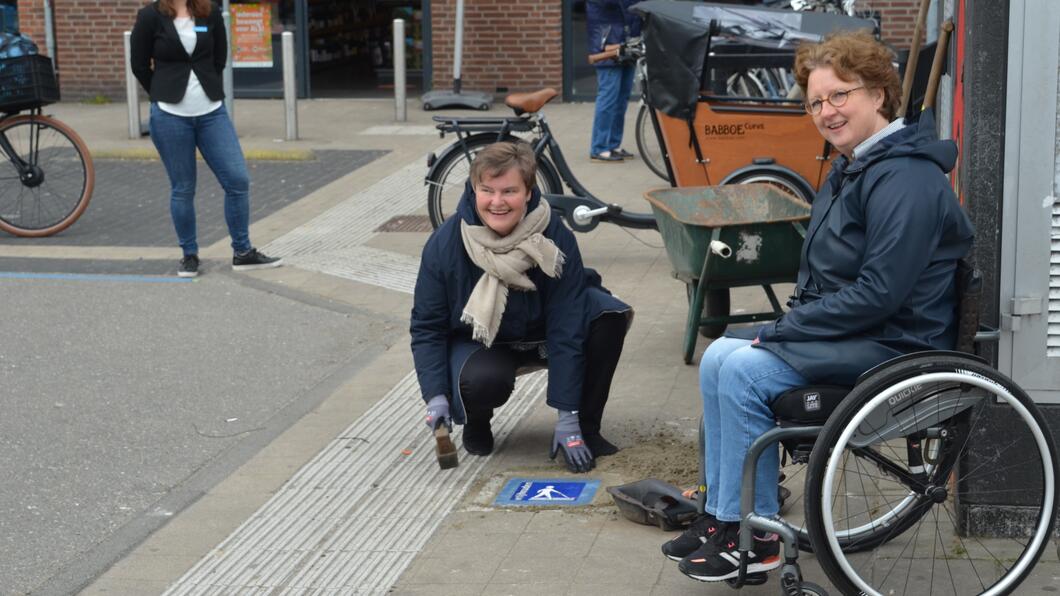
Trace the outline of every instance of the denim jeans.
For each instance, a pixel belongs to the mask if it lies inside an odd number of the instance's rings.
[[[714,340],[703,355],[700,367],[700,386],[703,402],[706,478],[708,488],[706,510],[721,521],[732,522],[741,520],[740,499],[744,458],[754,440],[776,425],[769,404],[779,395],[789,389],[809,384],[805,378],[772,352],[752,346],[750,340],[723,338]],[[777,448],[768,448],[762,453],[756,472],[755,513],[765,516],[776,516],[779,511],[777,488],[779,465],[779,452]]]
[[[595,155],[621,147],[625,117],[633,84],[634,72],[633,64],[621,66],[604,66],[596,68],[598,86],[592,130],[590,154]]]
[[[167,172],[171,187],[170,210],[179,243],[185,256],[198,253],[194,202],[197,166],[195,152],[197,147],[224,191],[224,213],[233,251],[241,253],[253,248],[249,239],[249,178],[245,161],[236,133],[227,112],[223,106],[208,114],[194,117],[177,116],[163,111],[153,101],[150,110],[150,135]]]

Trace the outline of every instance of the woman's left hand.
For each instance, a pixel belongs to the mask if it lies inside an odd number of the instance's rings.
[[[595,460],[591,451],[585,443],[581,434],[577,413],[568,411],[560,411],[550,451],[550,459],[555,459],[558,452],[562,450],[568,469],[575,473],[586,473],[595,467]]]

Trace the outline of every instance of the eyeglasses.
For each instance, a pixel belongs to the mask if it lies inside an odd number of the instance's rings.
[[[843,106],[846,102],[850,93],[860,89],[864,89],[864,85],[850,89],[844,90],[837,90],[828,95],[826,99],[829,104],[836,108]],[[825,100],[817,99],[803,105],[806,112],[812,115],[816,115],[820,114]]]

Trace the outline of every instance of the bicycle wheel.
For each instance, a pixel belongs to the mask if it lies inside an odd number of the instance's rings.
[[[804,182],[783,172],[770,169],[755,169],[744,172],[724,181],[723,184],[739,184],[762,183],[768,184],[786,193],[807,203],[812,202],[813,197],[806,189],[810,186]]]
[[[662,147],[662,141],[656,135],[648,105],[642,103],[639,110],[636,121],[635,137],[639,155],[647,167],[657,176],[669,182],[669,178],[666,169]]]
[[[471,161],[477,153],[487,146],[498,141],[495,134],[483,134],[470,137],[466,142],[470,158],[461,150],[453,151],[444,156],[434,170],[434,175],[428,178],[428,212],[433,229],[440,227],[444,221],[456,211],[465,188],[465,184],[469,176]],[[554,166],[545,156],[541,155],[537,160],[538,171],[536,177],[538,189],[543,193],[552,194],[562,194],[563,190],[562,184]],[[515,137],[510,137],[504,140],[512,141]]]
[[[858,385],[830,417],[817,442],[809,461],[806,510],[809,532],[823,570],[843,593],[889,594],[1008,594],[1027,577],[1048,543],[1056,517],[1056,483],[1059,472],[1054,442],[1041,414],[1026,393],[1005,376],[971,357],[949,354],[925,354],[885,367]],[[1006,521],[1001,529],[992,515],[992,503],[1018,505],[1018,519]],[[1001,532],[1004,536],[985,538],[985,534]],[[989,441],[989,450],[975,447]]]
[[[736,97],[759,98],[770,96],[762,82],[751,71],[740,71],[731,75],[727,80],[727,91],[728,95]]]
[[[82,139],[67,125],[48,116],[22,115],[0,121],[0,132],[11,148],[13,155],[0,154],[0,229],[12,234],[25,237],[40,237],[52,235],[65,229],[75,222],[87,208],[94,186],[94,168],[90,154]]]

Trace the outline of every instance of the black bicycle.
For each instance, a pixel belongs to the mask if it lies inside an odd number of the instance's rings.
[[[442,134],[455,133],[458,140],[437,155],[428,155],[428,171],[425,181],[428,186],[428,211],[432,225],[436,228],[455,212],[469,175],[471,163],[477,153],[492,143],[515,140],[517,133],[531,133],[530,141],[537,157],[537,186],[553,209],[561,215],[572,229],[582,232],[590,231],[601,221],[636,229],[657,229],[653,214],[627,211],[622,206],[605,202],[592,194],[580,183],[571,169],[545,117],[539,110],[559,94],[554,89],[548,88],[534,92],[510,94],[504,102],[516,112],[514,117],[459,117],[437,116],[433,118]],[[564,183],[574,194],[564,194]]]

